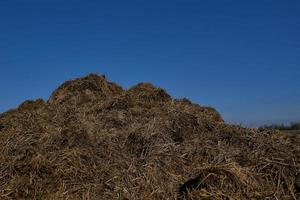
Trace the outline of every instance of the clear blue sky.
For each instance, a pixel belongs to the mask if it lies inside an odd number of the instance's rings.
[[[93,72],[104,73],[110,79],[127,88],[141,81],[148,81],[164,88],[175,97],[187,97],[195,102],[216,107],[227,121],[251,126],[267,123],[287,122],[300,120],[300,1],[252,0],[245,1],[215,0],[203,1],[175,0],[167,1],[161,0],[137,1],[113,0],[102,1],[90,0],[0,0],[0,112],[15,107],[26,99],[47,98],[54,89],[65,80]]]

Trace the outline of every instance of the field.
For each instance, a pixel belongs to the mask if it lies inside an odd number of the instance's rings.
[[[297,134],[300,138],[300,130],[291,130],[289,131],[281,131],[284,133],[292,135],[296,135],[297,137]]]

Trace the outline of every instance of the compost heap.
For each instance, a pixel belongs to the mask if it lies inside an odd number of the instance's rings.
[[[103,76],[92,74],[85,77],[66,82],[54,91],[47,102],[41,99],[22,103],[17,109],[13,109],[0,115],[0,199],[128,199],[268,199],[299,199],[300,183],[300,146],[299,138],[281,134],[275,131],[251,129],[226,124],[215,109],[194,104],[186,99],[173,99],[162,89],[147,83],[141,83],[127,90],[109,81]]]

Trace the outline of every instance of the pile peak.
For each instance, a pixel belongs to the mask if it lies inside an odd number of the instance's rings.
[[[57,89],[53,92],[49,99],[49,103],[61,103],[79,98],[79,101],[81,100],[80,98],[86,98],[90,99],[95,98],[105,98],[109,96],[116,95],[117,95],[123,92],[123,88],[114,83],[109,82],[104,75],[90,74],[88,76],[68,81],[63,84]]]

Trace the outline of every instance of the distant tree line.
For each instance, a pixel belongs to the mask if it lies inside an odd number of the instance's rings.
[[[266,125],[260,128],[272,129],[283,130],[300,130],[300,122],[293,122],[288,125],[280,124]]]

